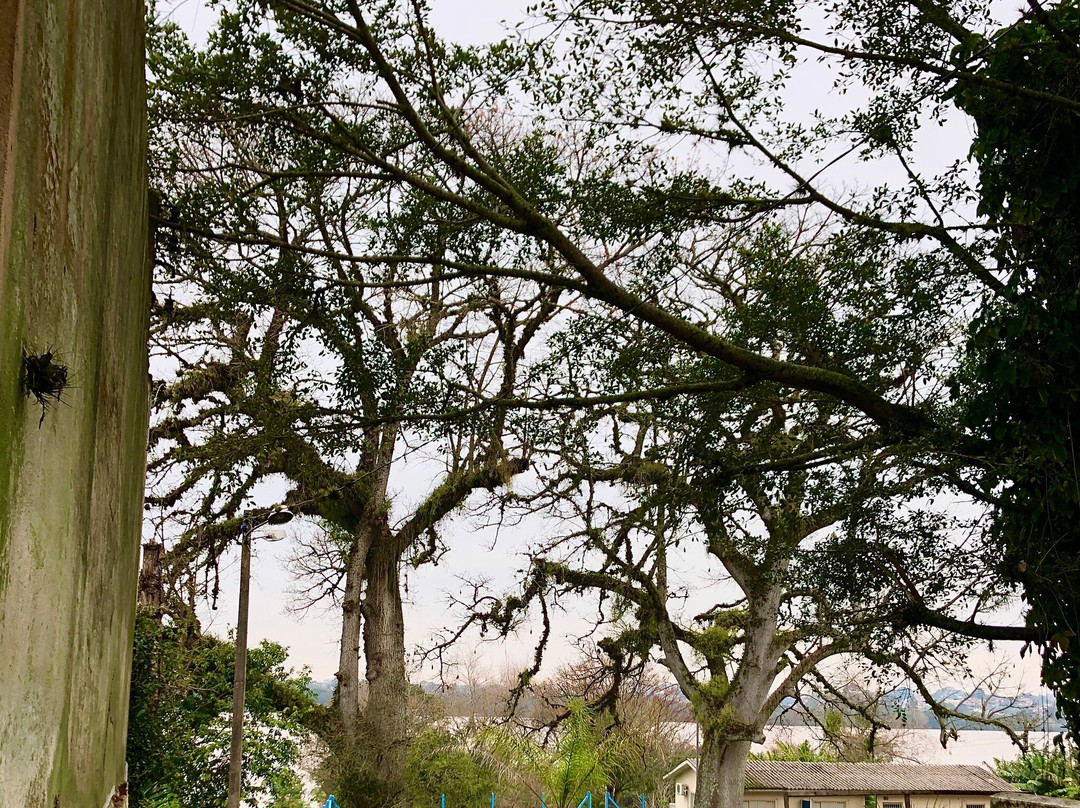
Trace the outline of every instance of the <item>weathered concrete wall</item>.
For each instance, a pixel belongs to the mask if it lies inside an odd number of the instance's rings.
[[[1004,792],[993,795],[992,800],[992,808],[1080,808],[1080,801],[1067,799],[1040,796],[1023,792]]]
[[[124,751],[146,441],[146,335],[149,298],[145,164],[145,99],[142,3],[135,0],[0,0],[0,807],[93,808],[123,803]],[[39,353],[49,349],[70,369],[71,390],[37,427],[42,410],[20,389],[23,348]]]

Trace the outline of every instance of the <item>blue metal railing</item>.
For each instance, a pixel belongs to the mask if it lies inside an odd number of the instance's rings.
[[[610,792],[605,792],[605,808],[621,808],[612,796]],[[646,796],[643,792],[640,796],[640,808],[647,808]]]
[[[578,808],[593,808],[592,791],[586,792],[585,796],[576,807]],[[609,792],[605,792],[604,808],[621,808]],[[331,793],[322,808],[342,808]],[[490,808],[496,808],[496,795],[493,791],[490,796]],[[640,808],[647,808],[646,794],[641,794]],[[446,808],[446,794],[441,794],[440,799],[440,808]],[[546,795],[542,792],[540,796],[541,808],[546,808]]]
[[[576,808],[593,808],[593,802],[592,793],[590,790],[579,803]],[[604,808],[621,808],[609,792],[605,792]],[[342,808],[336,803],[331,796],[327,803],[323,808]],[[540,795],[540,808],[547,808],[546,801],[546,794],[542,792]],[[490,808],[496,808],[496,795],[493,791],[490,796]],[[440,808],[447,808],[446,801],[446,794],[440,795]],[[647,808],[646,794],[641,794],[640,808]]]

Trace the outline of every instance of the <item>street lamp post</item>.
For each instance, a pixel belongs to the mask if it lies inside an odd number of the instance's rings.
[[[240,808],[244,711],[246,688],[246,671],[250,576],[251,544],[253,531],[266,525],[282,525],[292,520],[293,514],[284,508],[269,512],[248,512],[241,527],[241,561],[234,678],[232,728],[228,798],[228,808]],[[262,521],[255,522],[256,515],[263,517]],[[283,534],[274,539],[283,538]]]

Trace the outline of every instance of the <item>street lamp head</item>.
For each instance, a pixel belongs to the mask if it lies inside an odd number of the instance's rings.
[[[289,522],[294,518],[294,514],[286,508],[280,508],[270,512],[265,523],[272,525],[281,525]]]

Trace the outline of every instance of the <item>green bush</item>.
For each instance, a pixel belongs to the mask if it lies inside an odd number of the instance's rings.
[[[410,750],[407,777],[407,794],[410,804],[416,808],[439,808],[441,795],[445,794],[447,808],[481,808],[489,804],[490,794],[496,791],[496,776],[493,770],[482,762],[476,754],[449,735],[433,730],[428,730],[415,739]]]
[[[1080,758],[1075,747],[1051,752],[1047,750],[1031,750],[1012,761],[995,760],[994,769],[998,776],[1028,792],[1044,796],[1072,799],[1080,799]]]
[[[130,782],[129,800],[132,808],[220,808],[227,793],[235,645],[198,632],[193,626],[163,625],[141,613],[136,620],[127,751]],[[249,651],[244,752],[244,790],[248,803],[284,808],[303,805],[302,785],[295,772],[300,756],[300,745],[310,734],[322,711],[308,686],[308,677],[285,668],[286,648],[265,641]]]

